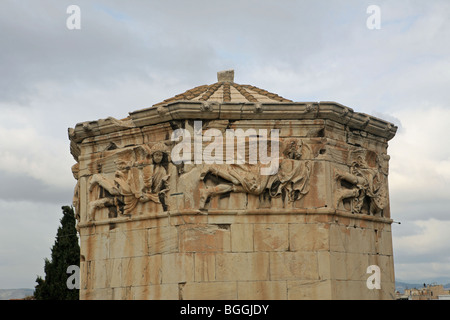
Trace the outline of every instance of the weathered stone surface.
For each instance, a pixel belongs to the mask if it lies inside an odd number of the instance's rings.
[[[254,251],[254,226],[255,225],[251,224],[236,223],[231,225],[231,248],[233,252],[250,252]]]
[[[331,271],[331,275],[333,279],[340,280],[364,280],[368,278],[366,271],[369,265],[369,259],[368,255],[363,255],[355,253],[337,252],[331,252],[330,257]]]
[[[287,282],[287,299],[292,300],[330,300],[333,298],[331,289],[332,287],[331,280],[312,281],[310,280],[292,280]]]
[[[237,280],[237,281],[260,280],[269,280],[269,254],[264,252],[254,252],[250,253],[224,253],[216,254],[216,280],[223,281],[232,281]]]
[[[172,253],[170,254],[166,254],[162,256],[162,262],[161,266],[162,274],[162,278],[161,282],[164,284],[169,283],[176,283],[192,281],[194,280],[194,255],[191,253]]]
[[[110,233],[109,246],[110,253],[109,254],[109,258],[112,259],[126,257],[130,257],[143,256],[148,255],[149,251],[148,248],[147,231],[142,229],[127,231],[122,231],[114,232]]]
[[[92,234],[88,235],[80,236],[80,254],[84,259],[88,261],[100,259],[109,259],[109,234],[101,233],[99,234]]]
[[[233,281],[228,281],[226,282],[193,282],[182,285],[180,289],[181,293],[181,298],[187,300],[233,300],[237,299],[237,283]]]
[[[316,251],[329,250],[330,246],[329,231],[329,224],[289,224],[289,245],[290,251]]]
[[[146,256],[127,258],[121,259],[121,286],[128,287],[140,286],[144,286],[152,284],[160,284],[162,281],[162,255],[154,255],[152,256]]]
[[[180,252],[225,252],[230,251],[231,245],[229,225],[193,225],[189,224],[187,225],[183,225],[178,228],[180,237]]]
[[[122,298],[117,297],[117,300],[125,300],[123,299],[132,300],[176,300],[180,299],[178,284],[157,284],[159,285],[134,286],[130,287],[130,291],[129,296]]]
[[[254,227],[254,251],[287,251],[289,246],[288,224],[256,224]]]
[[[215,281],[216,277],[215,258],[215,253],[195,253],[194,258],[195,272],[194,277],[196,282],[206,282]]]
[[[319,280],[319,273],[317,253],[313,252],[274,252],[270,254],[270,279],[275,280]]]
[[[148,230],[148,252],[150,255],[155,254],[177,252],[179,243],[178,234],[177,228],[173,226],[166,226],[168,227],[154,228]]]
[[[286,281],[246,281],[244,282],[238,282],[238,299],[243,300],[287,300],[287,286]]]

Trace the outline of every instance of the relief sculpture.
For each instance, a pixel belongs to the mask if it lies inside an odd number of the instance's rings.
[[[110,159],[107,171],[93,174],[88,180],[88,189],[91,194],[87,209],[87,221],[94,221],[97,210],[108,208],[108,217],[131,216],[135,214],[150,214],[188,208],[206,210],[212,197],[235,193],[240,193],[258,196],[261,203],[259,208],[270,206],[271,199],[280,198],[284,207],[305,197],[310,190],[310,183],[315,156],[311,145],[300,138],[282,138],[276,172],[270,175],[263,174],[264,165],[260,163],[226,164],[198,164],[180,168],[171,163],[171,147],[162,141],[154,144],[145,144],[126,149],[114,149],[114,165]],[[335,192],[332,197],[335,208],[358,213],[382,216],[388,204],[387,178],[389,157],[385,154],[380,154],[360,148],[348,151],[347,171],[343,167],[334,169]],[[79,213],[79,198],[77,186],[74,196],[74,206]],[[169,195],[182,195],[184,202],[168,200]],[[79,172],[74,168],[74,176]]]
[[[150,158],[150,165],[146,165],[148,160],[141,163],[142,167],[143,187],[142,201],[148,201],[150,200],[156,203],[161,203],[164,211],[167,211],[166,198],[166,194],[169,189],[168,183],[169,175],[164,165],[170,161],[170,153],[168,147],[163,143],[161,142],[156,144],[149,149],[147,145],[144,146],[147,154],[147,159]]]
[[[80,191],[79,170],[79,163],[77,163],[71,167],[73,175],[73,176],[77,182],[75,187],[73,197],[72,204],[74,208],[75,213],[75,217],[78,223],[79,221],[80,223]]]
[[[166,202],[167,180],[169,176],[163,165],[163,159],[168,159],[168,151],[166,146],[162,143],[158,143],[152,147],[144,146],[140,149],[144,155],[144,159],[139,161],[127,161],[120,158],[115,161],[116,169],[113,177],[103,173],[93,174],[89,180],[89,191],[91,194],[96,186],[100,187],[99,195],[98,199],[90,201],[88,209],[88,220],[91,221],[95,220],[95,214],[96,210],[107,207],[112,209],[114,215],[129,216],[133,214],[138,204],[151,201],[162,205],[164,211],[167,210]]]
[[[207,201],[209,197],[231,192],[258,195],[268,192],[271,197],[275,197],[279,196],[283,193],[287,195],[289,203],[299,199],[309,191],[309,178],[311,170],[311,161],[302,159],[310,159],[310,148],[299,139],[291,139],[285,143],[286,146],[279,160],[279,169],[274,175],[261,175],[261,164],[253,164],[205,165],[201,172],[200,179],[205,180],[212,175],[219,178],[215,186],[206,187],[200,190],[200,209],[204,209]]]
[[[388,203],[387,192],[387,165],[388,157],[384,155],[378,155],[369,151],[359,150],[352,152],[351,158],[350,171],[346,172],[335,168],[335,178],[338,183],[338,188],[335,194],[335,205],[337,209],[346,199],[350,200],[352,213],[362,213],[374,215],[382,215],[383,211]]]

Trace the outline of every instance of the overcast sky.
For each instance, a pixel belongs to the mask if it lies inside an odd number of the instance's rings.
[[[147,107],[196,86],[215,83],[217,70],[235,69],[235,83],[254,85],[295,101],[336,101],[354,109],[393,122],[399,129],[388,150],[391,157],[389,180],[392,218],[402,224],[392,224],[396,280],[425,281],[450,276],[450,110],[450,0],[416,0],[266,1],[262,0],[198,1],[129,1],[0,0],[0,288],[34,288],[37,275],[44,276],[44,258],[49,257],[62,213],[61,206],[71,204],[75,183],[70,168],[75,162],[70,154],[67,130],[80,122],[110,117],[125,118],[129,112]],[[81,30],[69,30],[66,25],[68,5],[77,4],[81,10]],[[381,10],[381,29],[369,29],[367,7],[377,5]]]

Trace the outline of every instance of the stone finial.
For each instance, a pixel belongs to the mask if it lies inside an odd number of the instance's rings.
[[[221,71],[217,73],[217,77],[219,82],[234,82],[234,70],[224,70],[226,71]]]

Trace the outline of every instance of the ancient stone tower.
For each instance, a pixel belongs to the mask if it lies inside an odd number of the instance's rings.
[[[197,87],[145,109],[132,112],[125,119],[108,118],[80,123],[69,131],[71,152],[77,162],[72,168],[77,181],[74,198],[81,241],[81,299],[393,299],[394,273],[388,186],[388,141],[394,137],[397,128],[389,123],[334,102],[294,102],[253,86],[234,83],[234,71],[218,72],[218,82]]]

